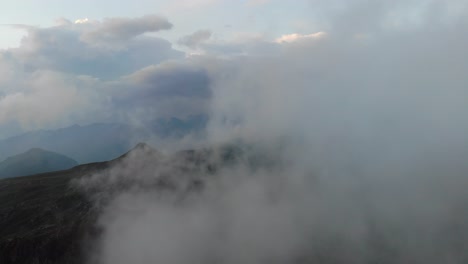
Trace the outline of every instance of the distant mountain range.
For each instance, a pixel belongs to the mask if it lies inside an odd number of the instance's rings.
[[[38,148],[45,149],[62,154],[75,160],[80,164],[110,160],[115,158],[127,151],[138,142],[145,141],[154,136],[162,138],[175,138],[182,137],[191,133],[201,133],[206,126],[209,117],[202,115],[192,116],[185,119],[172,118],[166,119],[158,119],[145,125],[143,129],[124,124],[116,123],[99,123],[83,126],[76,125],[56,130],[46,130],[34,131],[5,139],[0,140],[0,161],[4,160],[5,158],[25,152],[32,148]]]
[[[0,178],[23,176],[41,173],[63,170],[71,168],[79,164],[75,160],[57,153],[37,148],[34,148],[24,153],[14,156],[8,158],[2,162],[0,162]]]

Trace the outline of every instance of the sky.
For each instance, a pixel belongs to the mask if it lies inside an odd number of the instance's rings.
[[[258,33],[276,36],[295,31],[304,31],[311,28],[307,25],[309,11],[307,11],[310,7],[306,1],[300,0],[294,1],[293,7],[285,1],[261,0],[185,0],[167,1],[161,0],[151,1],[147,0],[131,1],[124,0],[116,2],[107,0],[101,1],[95,1],[87,0],[78,2],[66,0],[51,0],[41,1],[39,7],[37,1],[26,0],[24,1],[4,1],[0,16],[0,24],[6,25],[11,24],[25,24],[44,27],[53,25],[56,20],[63,17],[73,21],[85,18],[99,20],[108,17],[130,17],[141,16],[149,13],[162,15],[170,18],[176,26],[171,32],[163,35],[171,40],[175,40],[178,36],[187,34],[202,28],[210,29],[220,37],[224,37],[241,33]],[[6,27],[1,29],[1,39],[0,48],[12,47],[17,46],[24,32]]]
[[[40,129],[55,129],[76,124],[84,125],[96,122],[119,122],[143,125],[157,118],[172,117],[184,118],[190,115],[232,115],[233,123],[247,122],[262,109],[251,109],[253,113],[244,113],[245,106],[237,103],[250,103],[255,107],[265,102],[276,84],[267,82],[273,77],[267,73],[263,82],[256,85],[271,87],[262,91],[235,86],[229,95],[224,89],[235,81],[249,87],[258,82],[252,72],[259,70],[255,66],[276,71],[289,81],[291,68],[303,73],[281,89],[277,88],[278,99],[290,96],[289,90],[299,89],[306,80],[324,85],[324,76],[342,76],[329,86],[344,86],[349,73],[361,69],[352,76],[371,92],[401,90],[402,84],[391,89],[376,84],[365,72],[379,70],[375,74],[387,78],[393,70],[415,65],[410,71],[413,79],[419,75],[420,69],[430,65],[446,74],[432,84],[445,82],[455,74],[465,69],[463,44],[466,39],[466,2],[459,0],[444,1],[428,0],[392,1],[346,0],[302,0],[290,1],[268,0],[223,1],[208,0],[152,1],[80,1],[54,0],[36,1],[25,0],[3,2],[0,15],[0,138]],[[313,98],[322,94],[305,96],[310,90],[296,90],[296,98]],[[225,114],[219,103],[230,98],[240,102],[224,102],[232,108]],[[345,91],[358,99],[360,85]],[[450,81],[452,85],[463,83],[466,78],[458,76]],[[416,57],[421,56],[434,64],[425,64]],[[275,111],[284,110],[285,105],[277,104]],[[400,72],[394,78],[403,78],[408,73]],[[423,78],[414,80],[417,85],[423,85]],[[245,75],[244,69],[251,67],[252,73]],[[249,102],[253,97],[260,102]],[[443,66],[440,62],[453,62]],[[333,61],[337,67],[329,66]]]
[[[308,1],[297,1],[293,9],[281,1],[250,0],[246,1],[189,0],[173,1],[119,1],[117,5],[115,1],[66,1],[48,0],[39,2],[27,0],[23,1],[5,1],[0,12],[0,58],[1,62],[0,95],[0,138],[38,129],[53,129],[78,123],[83,124],[104,121],[128,121],[127,113],[118,113],[108,105],[110,96],[113,101],[125,106],[132,96],[122,90],[117,98],[90,86],[122,87],[115,78],[133,74],[147,66],[165,68],[164,63],[189,56],[206,52],[198,46],[199,42],[210,40],[212,53],[235,52],[240,53],[239,47],[243,43],[266,39],[271,41],[285,34],[314,32],[318,30],[306,22]],[[144,28],[125,39],[110,39],[100,43],[96,40],[86,39],[90,34],[83,33],[100,24],[115,19],[131,20],[140,18],[143,22],[148,15],[167,20],[168,26],[158,29]],[[189,113],[197,114],[202,111],[199,97],[179,106],[188,100],[180,95],[177,99],[180,113],[173,113],[171,103],[160,102],[157,112],[159,116],[183,116]],[[44,106],[40,103],[54,98],[59,97],[63,99]],[[153,44],[157,46],[148,57],[143,49],[150,49]],[[134,109],[138,108],[142,104],[149,99],[141,99]],[[91,103],[91,97],[98,100]],[[114,112],[106,115],[102,112]],[[149,20],[143,23],[153,23]],[[115,40],[114,45],[109,42]]]

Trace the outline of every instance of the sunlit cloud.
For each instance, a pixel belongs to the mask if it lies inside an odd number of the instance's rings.
[[[323,38],[327,35],[326,34],[325,32],[316,32],[318,33],[308,34],[304,35],[295,33],[291,34],[283,35],[275,40],[275,42],[280,43],[289,43],[294,42],[305,39],[318,39]]]

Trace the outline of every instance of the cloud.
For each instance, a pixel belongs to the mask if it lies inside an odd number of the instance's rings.
[[[167,62],[162,64],[149,66],[138,71],[126,77],[134,84],[152,88],[156,88],[155,92],[159,93],[165,96],[203,97],[208,98],[211,96],[211,92],[209,88],[209,78],[203,69],[190,65]],[[184,79],[179,77],[184,76]]]
[[[60,73],[45,70],[35,72],[20,82],[17,81],[15,89],[0,97],[0,124],[8,123],[14,121],[18,122],[23,128],[32,129],[42,128],[51,125],[57,125],[66,124],[70,119],[74,119],[78,120],[90,114],[96,114],[96,107],[104,103],[97,95],[91,86],[95,84],[91,79],[84,77],[67,76]]]
[[[199,30],[189,35],[183,37],[177,42],[181,45],[183,45],[193,49],[198,47],[198,45],[210,39],[212,34],[212,32],[208,30]]]
[[[76,24],[83,24],[88,23],[91,21],[87,18],[82,18],[84,19],[78,19],[73,22]]]
[[[87,35],[90,32],[94,32],[94,24],[90,22],[90,24],[76,25],[68,23],[53,27],[45,28],[27,27],[27,34],[22,40],[20,48],[7,50],[14,58],[24,64],[26,68],[31,71],[38,69],[48,69],[82,75],[90,75],[106,79],[111,78],[130,73],[143,67],[169,59],[182,58],[184,53],[172,49],[172,45],[167,41],[160,38],[142,36],[136,39],[129,39],[125,41],[110,42],[102,45],[94,45],[97,43],[90,43],[81,41],[82,37]]]
[[[288,43],[295,42],[306,39],[318,39],[322,38],[326,36],[326,33],[324,32],[318,32],[316,33],[303,35],[295,33],[291,34],[283,35],[275,40],[275,42],[280,43]]]
[[[173,26],[167,19],[156,15],[148,15],[138,18],[109,18],[95,24],[93,24],[93,29],[84,33],[81,37],[82,40],[91,43],[122,41],[128,40],[145,33],[171,29]],[[87,22],[89,21],[80,21],[80,23]]]
[[[0,115],[0,126],[6,131],[13,133],[31,129],[54,128],[78,123],[127,121],[142,112],[151,113],[152,118],[177,116],[181,117],[206,111],[206,105],[209,94],[208,81],[201,70],[169,68],[155,77],[150,76],[148,80],[132,81],[124,76],[138,76],[139,72],[152,65],[157,65],[168,60],[179,60],[184,58],[184,53],[174,49],[169,41],[153,36],[145,36],[144,32],[155,31],[170,27],[169,22],[156,16],[146,16],[136,19],[109,19],[102,22],[89,20],[85,23],[73,23],[66,19],[60,19],[55,26],[43,28],[24,25],[17,25],[27,32],[19,47],[0,51],[0,107],[2,111]],[[98,31],[121,40],[109,42],[103,39],[95,39],[91,42],[82,41],[83,37],[88,37]],[[190,82],[199,88],[191,89]],[[121,94],[126,94],[127,98],[122,98]],[[147,102],[140,105],[140,101]]]
[[[400,1],[396,4],[374,4],[367,6],[378,14],[382,9],[385,17],[371,16],[365,23],[353,18],[366,9],[363,1],[354,1],[352,5],[345,1],[337,1],[330,4],[326,1],[310,1],[320,7],[330,18],[322,32],[307,34],[294,33],[272,38],[260,33],[235,35],[230,39],[212,39],[208,30],[201,30],[180,39],[183,44],[196,48],[199,53],[186,59],[184,52],[176,50],[169,41],[146,33],[170,29],[172,25],[166,18],[152,15],[135,18],[111,18],[101,21],[83,19],[75,23],[63,18],[54,26],[43,28],[17,24],[27,33],[19,47],[0,51],[0,95],[11,100],[17,94],[32,95],[28,89],[32,84],[22,80],[32,80],[36,72],[52,72],[63,77],[63,87],[74,87],[77,97],[91,95],[98,98],[97,102],[106,102],[106,110],[118,116],[128,112],[142,112],[154,115],[185,115],[192,111],[205,113],[210,105],[216,105],[227,97],[221,96],[225,90],[222,85],[216,86],[219,76],[231,76],[242,73],[239,83],[249,83],[255,74],[243,72],[243,67],[263,76],[265,80],[255,85],[276,87],[275,82],[267,82],[269,74],[244,64],[246,60],[260,68],[271,65],[276,76],[284,76],[292,67],[281,68],[278,58],[291,65],[300,65],[297,71],[304,75],[284,77],[291,83],[301,79],[300,84],[330,81],[330,88],[342,85],[338,80],[352,80],[364,72],[376,68],[362,64],[357,58],[359,53],[376,57],[391,50],[396,56],[400,50],[387,48],[391,44],[398,46],[399,41],[413,45],[411,50],[418,50],[415,45],[424,50],[430,49],[422,40],[443,46],[439,41],[427,38],[429,23],[438,36],[454,39],[449,33],[461,29],[463,19],[456,15],[448,19],[446,8],[442,8],[436,20],[430,20],[429,11],[436,9],[431,5],[425,6],[418,23],[407,22],[414,26],[407,29],[389,25],[392,12],[402,18],[407,17],[404,1]],[[41,128],[76,122],[87,122],[98,121],[101,117],[86,111],[77,115],[78,110],[69,111],[65,109],[62,113],[43,119],[45,123],[36,122],[34,127]],[[88,88],[82,89],[73,83],[84,76],[94,81],[95,92],[88,94]],[[235,120],[251,120],[240,110],[249,108],[241,105],[233,114]],[[287,98],[288,94],[279,90],[272,94],[282,94],[271,104],[283,105],[280,99]],[[388,72],[384,77],[393,74],[394,78],[403,78],[396,74],[394,69],[384,68],[381,72]],[[344,48],[340,41],[348,45],[353,52],[345,53],[351,57],[344,60]],[[4,104],[4,112],[13,112],[15,103]],[[259,116],[257,120],[264,120],[269,126],[278,121]],[[228,81],[226,87],[233,86],[232,91],[244,90]],[[178,67],[167,67],[166,61],[177,61]],[[247,105],[260,108],[261,103],[245,101]],[[3,124],[15,122],[12,118],[3,117]],[[340,76],[333,83],[326,76]],[[20,95],[15,101],[25,105],[28,100],[20,100]],[[248,88],[244,93],[267,93],[263,91],[254,92]],[[435,52],[445,54],[443,50],[432,46]],[[395,68],[407,68],[409,64],[402,63]],[[243,93],[231,96],[241,101]],[[226,102],[232,109],[238,103]],[[306,91],[292,90],[297,94],[302,94]],[[286,112],[278,112],[278,116],[286,116]],[[333,72],[332,67],[339,67],[339,71]],[[356,64],[351,68],[343,63]],[[410,6],[419,6],[415,0]],[[119,110],[118,103],[126,106]],[[224,112],[217,108],[211,112]],[[216,70],[211,63],[224,71]],[[253,58],[265,58],[266,62]],[[393,63],[385,57],[381,60]],[[307,59],[318,63],[306,63]],[[447,73],[442,67],[439,73]],[[22,125],[29,122],[18,120]],[[310,75],[317,79],[306,79]],[[277,80],[285,86],[291,85]],[[202,1],[201,4],[215,3]],[[382,49],[375,44],[380,42]],[[459,67],[463,66],[461,62],[457,62]],[[407,20],[400,19],[400,24]],[[454,47],[461,53],[460,48]]]
[[[206,72],[202,67],[186,62],[177,62],[173,61],[155,65],[151,65],[122,78],[118,85],[118,91],[116,90],[113,97],[115,107],[123,110],[128,113],[135,113],[133,118],[150,121],[158,117],[184,117],[186,116],[207,113],[212,95],[210,80]]]
[[[465,263],[468,258],[466,250],[468,214],[466,203],[468,131],[466,99],[468,95],[467,23],[456,15],[447,21],[424,18],[416,25],[409,21],[410,27],[388,26],[389,13],[397,12],[405,18],[404,1],[364,5],[370,1],[333,1],[341,5],[333,8],[326,37],[296,34],[280,37],[280,43],[263,39],[240,42],[230,41],[218,42],[218,50],[204,43],[205,54],[187,59],[194,68],[173,64],[151,66],[128,76],[126,81],[146,87],[163,80],[171,82],[176,76],[165,72],[169,69],[180,69],[198,81],[200,72],[206,74],[210,88],[210,110],[209,143],[232,142],[245,154],[260,153],[253,161],[243,156],[231,167],[217,170],[215,176],[202,168],[184,174],[168,159],[143,171],[139,158],[109,172],[91,177],[103,189],[131,182],[128,189],[117,191],[103,210],[99,222],[104,231],[98,242],[98,259],[103,263],[140,263],[157,262],[180,263],[292,263],[297,262],[362,263],[386,262],[391,263]],[[161,192],[153,186],[161,179],[170,181],[173,192]],[[203,187],[191,193],[186,188],[194,178],[204,183]],[[260,157],[266,157],[268,166],[250,167],[263,161]],[[366,35],[366,42],[356,38],[357,32]],[[214,150],[220,156],[209,161],[219,162],[222,151]],[[178,164],[191,164],[183,159]]]
[[[417,29],[432,24],[433,27],[438,27],[448,23],[458,23],[465,20],[465,13],[466,3],[462,0],[457,0],[441,3],[437,1],[412,0],[408,1],[401,0],[391,1],[379,1],[357,0],[348,1],[344,0],[307,0],[309,7],[310,17],[313,17],[312,21],[315,25],[328,32],[332,29],[334,34],[338,34],[343,35],[347,34],[352,35],[357,33],[384,32],[389,32],[393,30],[400,30]]]

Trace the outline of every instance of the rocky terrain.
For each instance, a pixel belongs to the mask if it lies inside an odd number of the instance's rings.
[[[86,193],[74,183],[83,178],[100,173],[104,175],[117,171],[124,171],[131,161],[132,166],[138,166],[140,173],[154,169],[161,160],[161,154],[145,144],[138,144],[134,149],[112,161],[80,165],[68,170],[0,180],[0,263],[85,263],[86,252],[93,244],[91,240],[99,235],[100,230],[96,223],[99,210],[93,198],[95,193],[102,196],[111,195],[117,191],[119,184],[99,185]],[[182,151],[165,161],[161,166],[174,166],[185,175],[191,175],[191,184],[185,186],[189,191],[201,187],[202,182],[195,176],[198,171],[212,171],[216,168],[208,163],[209,150],[199,151]],[[171,179],[170,175],[163,175],[147,186],[149,188],[172,189],[180,187]],[[136,179],[119,186],[124,189],[129,188],[141,182]],[[224,158],[229,161],[231,153],[227,151]]]

